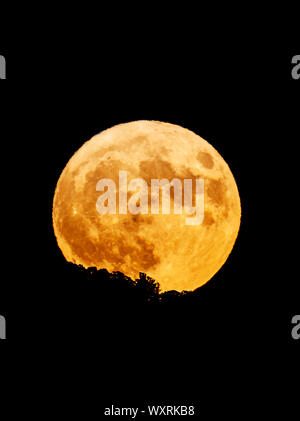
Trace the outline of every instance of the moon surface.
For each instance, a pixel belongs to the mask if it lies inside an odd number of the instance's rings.
[[[135,279],[140,272],[144,272],[159,282],[162,290],[193,290],[208,282],[226,261],[233,247],[239,231],[241,212],[239,193],[235,180],[227,164],[216,150],[206,141],[194,133],[180,126],[154,121],[136,121],[115,126],[98,134],[84,144],[71,158],[64,169],[57,183],[53,204],[53,226],[58,245],[67,261],[86,267],[105,268],[109,271],[119,271]],[[116,184],[118,197],[119,170],[128,172],[128,181],[135,178],[142,178],[148,183],[150,196],[151,179],[166,179],[170,181],[174,178],[182,180],[199,178],[204,179],[204,217],[201,225],[189,225],[185,223],[186,215],[172,212],[168,215],[162,214],[110,214],[100,215],[95,206],[100,193],[96,189],[96,184],[100,179],[107,178],[114,180]],[[171,211],[174,199],[171,195]]]

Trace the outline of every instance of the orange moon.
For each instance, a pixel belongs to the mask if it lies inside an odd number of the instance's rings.
[[[180,126],[156,121],[135,121],[112,127],[98,134],[84,144],[71,158],[64,169],[57,183],[53,204],[53,226],[58,245],[67,261],[86,267],[105,268],[109,271],[119,271],[133,278],[138,277],[139,272],[144,272],[159,282],[162,290],[193,290],[208,282],[226,261],[234,245],[240,227],[241,209],[238,188],[229,167],[217,151],[206,141],[194,133]],[[137,214],[99,214],[96,208],[96,203],[99,196],[96,186],[99,179],[108,178],[114,180],[118,189],[119,170],[127,171],[128,179],[143,178],[151,186],[151,179],[204,179],[204,217],[201,225],[189,225],[185,223],[186,215],[182,214]]]

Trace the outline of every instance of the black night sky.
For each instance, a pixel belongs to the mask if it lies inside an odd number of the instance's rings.
[[[286,405],[281,395],[288,389],[291,401],[295,395],[289,379],[296,374],[298,343],[291,338],[291,318],[299,312],[298,250],[292,244],[292,237],[297,237],[297,172],[296,149],[299,133],[299,104],[300,82],[291,78],[291,58],[300,51],[292,50],[288,42],[278,47],[245,36],[243,42],[214,43],[196,42],[196,32],[188,42],[175,35],[162,40],[152,35],[140,43],[134,34],[100,43],[94,34],[92,43],[78,39],[61,45],[46,39],[42,47],[18,39],[13,49],[0,49],[7,60],[7,81],[1,81],[2,199],[4,252],[0,285],[0,313],[7,319],[7,340],[2,342],[8,393],[12,390],[12,377],[18,389],[27,390],[20,401],[23,405],[27,393],[49,408],[49,414],[57,414],[56,405],[62,404],[61,415],[75,412],[88,418],[101,416],[104,407],[113,403],[127,406],[149,402],[196,402],[201,413],[238,415],[237,402],[253,414],[264,413]],[[235,246],[226,263],[210,282],[192,294],[149,300],[143,287],[133,291],[124,280],[111,280],[108,275],[82,272],[65,261],[56,243],[51,221],[52,201],[56,183],[65,165],[76,150],[95,134],[116,124],[141,119],[164,121],[184,126],[210,142],[229,164],[238,185],[242,208],[241,227]]]

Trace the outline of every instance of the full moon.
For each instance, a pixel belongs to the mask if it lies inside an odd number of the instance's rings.
[[[194,133],[177,125],[154,121],[136,121],[114,126],[96,135],[84,144],[70,159],[59,178],[54,195],[53,208],[53,226],[58,245],[66,260],[85,267],[105,268],[109,271],[119,271],[134,279],[138,277],[139,272],[144,272],[159,282],[162,291],[171,290],[193,290],[201,286],[211,279],[226,261],[233,247],[238,234],[241,216],[241,209],[238,188],[229,167],[217,151],[206,141]],[[127,171],[128,181],[138,178],[147,181],[149,188],[149,205],[151,180],[156,179],[172,179],[187,180],[204,179],[204,215],[201,225],[186,225],[186,214],[174,214],[174,196],[171,191],[171,210],[169,214],[138,213],[114,214],[101,214],[97,211],[96,204],[100,194],[96,189],[98,181],[102,179],[112,179],[116,186],[116,200],[118,204],[119,171]],[[134,193],[128,191],[128,200]]]

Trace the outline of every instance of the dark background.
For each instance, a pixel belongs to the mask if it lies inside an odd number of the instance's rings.
[[[220,33],[217,42],[197,28],[194,33],[168,33],[146,37],[128,28],[117,37],[100,32],[84,39],[67,37],[53,43],[52,38],[39,45],[36,34],[30,41],[19,38],[10,50],[0,50],[7,60],[7,81],[1,81],[2,196],[4,249],[0,293],[0,313],[7,318],[7,341],[2,341],[8,395],[15,385],[24,408],[37,410],[37,401],[44,404],[49,412],[55,414],[59,403],[63,405],[59,413],[102,414],[104,407],[111,405],[145,405],[149,402],[195,404],[200,414],[241,416],[244,412],[265,415],[274,411],[293,411],[296,394],[291,382],[296,376],[298,343],[291,338],[291,317],[299,313],[298,252],[290,237],[297,238],[297,147],[300,82],[291,78],[291,58],[300,51],[291,47],[291,41],[277,43],[274,39],[235,34],[224,41]],[[181,125],[197,133],[215,147],[229,165],[235,177],[241,197],[242,215],[240,234],[227,262],[211,281],[202,288],[198,297],[187,305],[151,307],[108,301],[101,294],[101,285],[76,283],[68,274],[65,261],[56,244],[52,228],[51,215],[54,190],[61,171],[75,151],[95,134],[116,124],[141,119],[159,120]]]

